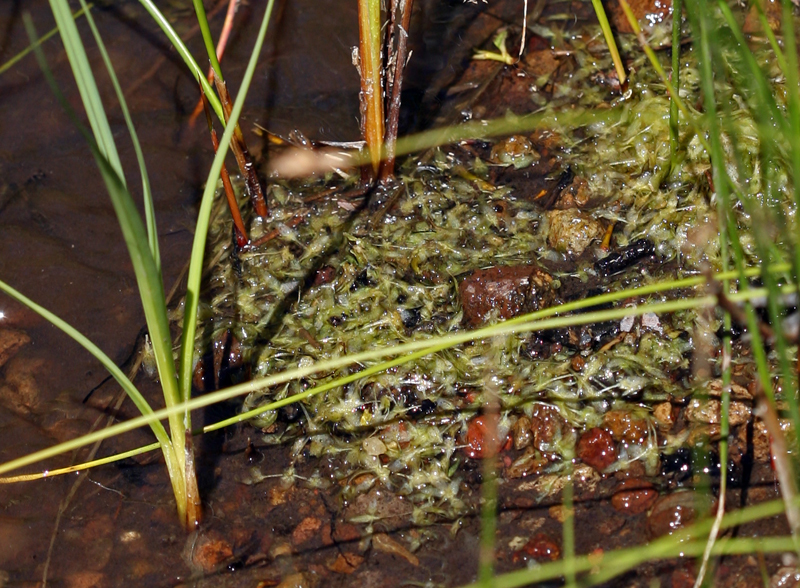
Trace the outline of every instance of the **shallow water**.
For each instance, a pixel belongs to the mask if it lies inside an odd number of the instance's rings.
[[[265,446],[251,428],[243,428],[205,436],[199,441],[200,479],[206,519],[199,533],[187,535],[177,524],[165,470],[156,455],[92,471],[86,478],[72,476],[0,487],[0,585],[37,585],[46,574],[49,584],[73,587],[139,585],[271,586],[294,576],[294,585],[395,586],[403,583],[460,585],[474,579],[479,525],[473,517],[462,518],[458,535],[448,524],[414,529],[405,500],[374,489],[345,507],[330,493],[302,484],[286,487],[281,478],[290,462],[286,451]],[[74,324],[123,366],[131,359],[143,321],[130,265],[110,204],[89,153],[48,90],[34,60],[30,56],[0,78],[0,202],[0,277]],[[210,161],[210,145],[202,123],[192,130],[186,122],[198,96],[194,82],[136,2],[127,1],[95,14],[118,69],[145,151],[155,195],[167,290],[178,276],[188,253],[196,205]],[[282,135],[296,129],[314,139],[357,140],[357,77],[350,61],[350,47],[357,42],[355,3],[321,0],[279,3],[248,101],[243,125],[254,154],[263,147],[251,130],[256,123]],[[30,393],[27,410],[0,409],[0,462],[84,433],[101,415],[112,414],[117,391],[98,364],[63,334],[2,298],[0,326],[24,330],[32,340],[0,373],[0,386],[8,386],[12,373],[16,387]],[[486,27],[469,27],[481,6],[465,5],[459,0],[419,3],[408,82],[406,126],[423,125],[437,114],[441,90],[451,83],[468,53],[494,31],[499,21],[518,19],[521,2],[493,3]],[[539,542],[530,549],[547,556],[560,532],[558,504],[536,501],[530,487],[520,484],[502,497],[498,570],[520,567],[513,541],[533,534]],[[627,517],[597,499],[614,491],[609,479],[597,486],[578,490],[579,551],[636,544],[648,539],[645,517]],[[45,0],[0,4],[0,62],[27,45],[21,22],[21,10],[30,10],[40,34],[53,26]],[[261,17],[262,1],[241,8],[237,31],[223,62],[228,80],[238,80]],[[63,90],[74,105],[80,103],[64,56],[54,38],[44,48]],[[132,171],[136,165],[117,110],[110,111],[125,166]],[[101,453],[147,443],[150,435],[143,431],[104,443]],[[176,1],[168,6],[182,34],[192,28],[193,16]],[[650,564],[646,576],[673,575],[685,565]],[[218,419],[236,406],[222,406],[196,417],[196,423]],[[370,530],[386,535],[395,545],[383,538],[369,550],[361,535]],[[776,495],[771,487],[753,489],[749,498],[762,499]],[[415,543],[423,546],[412,559],[395,548]],[[300,459],[297,473],[300,477],[319,466]],[[253,465],[267,479],[251,486]],[[471,489],[478,488],[479,471],[468,471]],[[156,388],[140,377],[138,381],[154,399]],[[770,520],[752,525],[755,533],[776,524]],[[48,462],[48,467],[70,463],[72,455]],[[201,44],[196,35],[189,45],[199,56]],[[354,526],[350,520],[370,520],[375,524]],[[211,27],[221,26],[223,12],[218,12]],[[134,415],[125,403],[119,417]],[[564,12],[564,3],[555,3],[554,13]],[[475,493],[464,500],[478,503]]]
[[[0,77],[0,271],[1,278],[77,327],[122,366],[131,360],[143,320],[132,271],[110,203],[88,149],[51,94],[32,55]],[[170,494],[161,464],[93,470],[68,503],[64,501],[78,476],[0,486],[0,585],[41,581],[44,575],[57,585],[116,585],[135,577],[149,585],[168,585],[192,575],[181,556],[187,538],[175,524]],[[195,208],[210,161],[210,143],[202,123],[191,129],[186,122],[197,98],[196,85],[137,2],[123,2],[94,13],[120,77],[146,156],[155,197],[166,288],[170,288],[182,269],[191,241]],[[250,132],[256,123],[282,135],[296,129],[315,139],[348,140],[358,139],[358,78],[351,63],[350,47],[357,43],[355,3],[325,1],[278,3],[242,121],[253,152],[260,152],[260,140]],[[24,410],[0,410],[0,459],[4,461],[83,433],[106,412],[117,392],[98,363],[65,335],[4,297],[0,301],[0,326],[24,330],[31,340],[5,368],[6,381],[12,372],[31,375],[23,382],[30,397]],[[40,35],[54,26],[46,1],[0,4],[0,61],[6,61],[28,44],[20,16],[29,10]],[[262,2],[241,7],[235,33],[223,61],[228,81],[240,79],[261,16]],[[63,90],[74,107],[80,104],[60,42],[54,37],[43,48]],[[130,185],[136,187],[135,159],[117,108],[108,109]],[[448,13],[428,20],[417,49],[421,56],[425,46],[442,48],[439,29],[451,19]],[[416,82],[445,65],[441,53],[411,74],[407,87],[413,95],[425,94]],[[192,27],[192,11],[175,3],[170,7],[180,33]],[[102,451],[146,442],[148,435],[142,432],[106,443]],[[216,485],[211,462],[201,476],[207,493]],[[61,504],[66,504],[49,558],[48,551]],[[203,51],[197,34],[188,44],[197,56]],[[424,7],[429,15],[460,3]],[[47,467],[68,464],[71,455],[49,461]],[[212,27],[220,28],[225,7],[212,20]],[[238,485],[231,479],[221,484],[234,493]],[[221,437],[202,441],[219,449]],[[114,103],[109,89],[104,86],[106,104]],[[139,380],[152,397],[155,387]],[[91,62],[99,64],[97,52],[90,49]],[[219,519],[213,503],[206,509]],[[127,404],[121,414],[133,414]]]

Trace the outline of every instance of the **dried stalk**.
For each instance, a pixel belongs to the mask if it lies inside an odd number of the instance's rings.
[[[390,76],[390,99],[388,107],[389,112],[386,130],[386,158],[381,169],[380,179],[383,183],[394,175],[396,144],[398,134],[399,116],[401,103],[402,81],[407,58],[408,42],[408,32],[412,10],[413,0],[399,0],[399,9],[402,13],[402,23],[396,27],[396,50],[388,55],[395,57]],[[392,47],[391,41],[388,47]]]
[[[384,133],[383,94],[381,70],[381,41],[380,0],[359,0],[359,30],[360,34],[359,57],[359,63],[361,82],[361,91],[360,95],[362,127],[363,135],[369,150],[373,173],[377,175],[380,165]]]
[[[245,181],[245,187],[258,216],[263,217],[268,216],[268,207],[251,157],[248,150],[240,127],[237,122],[231,142],[231,149],[235,157],[241,173]],[[225,83],[214,76],[215,85],[222,105],[226,123],[229,119],[233,103]]]

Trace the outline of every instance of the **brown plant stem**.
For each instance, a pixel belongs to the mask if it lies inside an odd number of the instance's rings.
[[[233,20],[239,6],[240,0],[228,0],[228,7],[221,34],[216,47],[216,54],[218,61],[221,61],[228,41],[233,29]],[[203,98],[201,97],[195,107],[189,119],[189,127],[193,128],[197,118],[204,109]],[[213,83],[213,67],[209,66],[207,77],[209,83]]]
[[[384,133],[383,92],[381,74],[381,45],[380,0],[359,0],[359,31],[360,35],[359,54],[359,63],[361,83],[360,102],[363,135],[369,150],[373,173],[377,175],[380,165]]]
[[[240,125],[237,123],[231,143],[231,148],[245,182],[246,189],[258,216],[265,217],[269,215],[267,204],[249,152],[246,145]],[[215,85],[222,105],[226,123],[229,119],[232,108],[232,101],[225,83],[214,76]]]
[[[228,205],[234,222],[236,241],[237,246],[241,249],[247,245],[249,240],[241,215],[229,175],[224,164],[221,170],[221,177]],[[200,89],[201,95],[201,102],[205,112],[207,122],[211,136],[212,143],[215,153],[218,151],[219,143],[215,129],[214,131],[210,108],[207,99],[201,85]]]
[[[192,433],[188,428],[185,432],[185,474],[186,496],[186,515],[185,526],[187,530],[192,531],[198,527],[202,519],[202,505],[198,488],[194,457],[194,451],[193,444]]]
[[[756,416],[762,419],[771,439],[771,447],[772,459],[775,471],[781,490],[781,495],[784,501],[786,514],[796,551],[800,554],[800,513],[796,501],[798,491],[786,440],[780,425],[776,409],[767,397],[757,378],[755,382]]]
[[[401,102],[402,81],[407,58],[407,44],[413,0],[399,0],[399,9],[402,13],[402,23],[396,27],[396,50],[393,54],[394,60],[390,76],[391,82],[390,86],[391,90],[388,108],[389,112],[386,129],[386,157],[380,172],[380,179],[383,183],[394,175],[396,144],[398,133],[399,117]]]

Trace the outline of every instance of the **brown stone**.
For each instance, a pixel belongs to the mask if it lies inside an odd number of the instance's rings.
[[[5,406],[18,415],[26,416],[36,411],[40,403],[40,395],[36,380],[36,374],[43,369],[45,362],[40,359],[28,359],[17,357],[8,362],[5,368],[5,380],[0,387],[0,400]]]
[[[563,524],[567,518],[567,515],[574,516],[574,508],[567,509],[562,505],[553,505],[548,509],[548,513],[550,517],[559,522]]]
[[[338,523],[334,528],[332,536],[335,542],[339,543],[359,540],[361,538],[361,534],[356,526],[348,523]]]
[[[364,559],[362,556],[351,553],[340,553],[334,561],[327,566],[333,572],[341,574],[351,574],[363,563]]]
[[[649,535],[654,538],[672,534],[677,530],[692,523],[705,514],[712,513],[716,507],[714,499],[707,495],[692,491],[679,491],[659,497],[653,506],[647,521],[647,527]]]
[[[473,326],[479,326],[491,318],[508,319],[523,313],[536,311],[550,306],[554,302],[555,296],[550,286],[552,277],[535,264],[516,266],[503,266],[477,270],[460,282],[459,292],[466,322]]]
[[[719,424],[721,421],[721,401],[713,399],[707,400],[692,399],[687,406],[685,410],[685,417],[690,422],[710,424]],[[736,401],[730,402],[729,421],[730,426],[736,426],[748,422],[750,418],[750,408],[742,402]]]
[[[659,429],[663,430],[667,430],[671,429],[675,422],[673,416],[672,406],[670,402],[662,402],[653,406],[653,416]]]
[[[610,433],[600,428],[592,428],[585,432],[580,438],[577,445],[576,452],[579,459],[596,470],[601,472],[615,462],[617,456],[615,443]]]
[[[577,209],[584,208],[589,203],[591,196],[588,183],[584,178],[576,176],[572,181],[572,183],[561,191],[553,207],[558,210]]]
[[[279,584],[277,584],[277,588],[310,588],[317,584],[311,580],[313,575],[299,572],[288,575],[281,580]]]
[[[0,368],[19,351],[21,347],[29,343],[30,339],[27,334],[23,331],[15,329],[0,329]]]
[[[619,512],[632,515],[638,515],[648,510],[655,502],[659,494],[654,489],[640,489],[638,490],[626,490],[618,492],[612,496],[611,501],[613,508]]]
[[[498,420],[497,415],[487,415],[478,416],[471,419],[467,425],[467,430],[462,439],[465,453],[471,458],[476,459],[481,459],[495,456],[502,449],[508,438],[497,439],[497,430]]]
[[[530,429],[533,436],[535,447],[540,450],[545,450],[550,448],[550,444],[560,440],[571,428],[558,409],[554,406],[541,403],[533,403],[530,419]]]
[[[194,543],[191,554],[191,561],[194,566],[206,573],[212,573],[227,562],[233,557],[233,549],[231,544],[222,538],[213,536],[200,535]]]
[[[772,32],[777,32],[781,31],[782,11],[781,0],[760,0],[766,17],[767,23]],[[746,15],[742,28],[743,32],[747,34],[763,34],[763,30],[756,5],[752,4]]]
[[[606,413],[603,417],[603,428],[610,432],[615,441],[630,444],[636,444],[640,445],[646,442],[648,435],[648,427],[647,423],[644,419],[633,416],[629,411],[619,410],[613,410]]]
[[[539,533],[528,541],[521,550],[538,561],[554,561],[560,558],[560,547],[549,537],[543,533]]]
[[[65,584],[66,588],[104,588],[110,585],[107,577],[103,572],[82,571],[68,575],[65,579]]]
[[[297,546],[310,540],[317,534],[322,525],[321,519],[314,517],[306,517],[296,526],[292,533],[292,544]]]
[[[522,455],[508,465],[504,473],[507,478],[511,479],[515,479],[524,477],[541,472],[550,462],[538,451],[532,447],[528,447]]]
[[[573,257],[579,257],[593,241],[602,237],[605,230],[602,222],[596,220],[589,215],[576,209],[568,209],[566,210],[550,210],[547,215],[549,225],[548,234],[548,244],[552,249]]]
[[[531,420],[526,416],[522,416],[515,421],[511,428],[511,434],[513,441],[515,450],[519,451],[525,449],[531,445],[533,441],[533,436],[531,430]]]

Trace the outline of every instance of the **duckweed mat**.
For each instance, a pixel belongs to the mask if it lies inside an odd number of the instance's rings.
[[[679,158],[670,158],[667,92],[630,36],[621,38],[631,74],[627,87],[620,87],[597,25],[567,26],[536,27],[523,61],[513,67],[474,61],[468,66],[441,112],[464,119],[489,112],[511,116],[537,112],[541,117],[536,130],[498,139],[477,139],[432,149],[404,161],[394,181],[364,197],[356,194],[357,178],[345,172],[298,181],[270,181],[271,218],[250,220],[251,237],[259,247],[232,252],[230,221],[222,214],[212,228],[212,265],[199,354],[214,349],[198,371],[198,385],[210,387],[359,352],[450,334],[596,294],[647,285],[721,269],[709,160],[693,128],[681,121]],[[476,461],[492,453],[491,441],[496,430],[501,482],[522,481],[529,500],[536,503],[560,495],[566,471],[574,471],[580,493],[617,474],[647,481],[635,500],[640,513],[652,506],[659,489],[693,483],[691,446],[712,447],[706,474],[719,475],[713,445],[719,436],[721,315],[713,310],[627,316],[620,320],[475,341],[426,356],[257,417],[251,424],[266,443],[291,445],[292,463],[285,474],[291,479],[296,464],[313,464],[305,482],[312,487],[339,487],[346,505],[379,488],[405,498],[414,524],[456,520],[475,506],[469,485],[479,480]],[[729,467],[732,484],[742,484],[755,462],[768,462],[768,439],[762,423],[751,420],[753,363],[746,346],[738,343],[734,363],[733,442]],[[751,190],[759,191],[758,141],[750,106],[729,86],[733,125]],[[368,368],[369,362],[250,394],[243,406],[248,410]],[[681,91],[687,104],[699,104],[698,75],[691,47],[682,54]],[[702,288],[625,299],[616,306],[630,308],[704,292]],[[774,68],[768,47],[754,43],[754,54],[764,68]],[[657,24],[649,31],[655,45],[665,42],[667,23]],[[581,113],[607,114],[568,128],[563,120],[580,120]],[[749,261],[759,262],[749,236],[744,248]],[[748,236],[750,218],[739,210],[740,229]],[[258,482],[262,473],[256,467],[245,482]],[[784,174],[778,192],[788,194]]]

